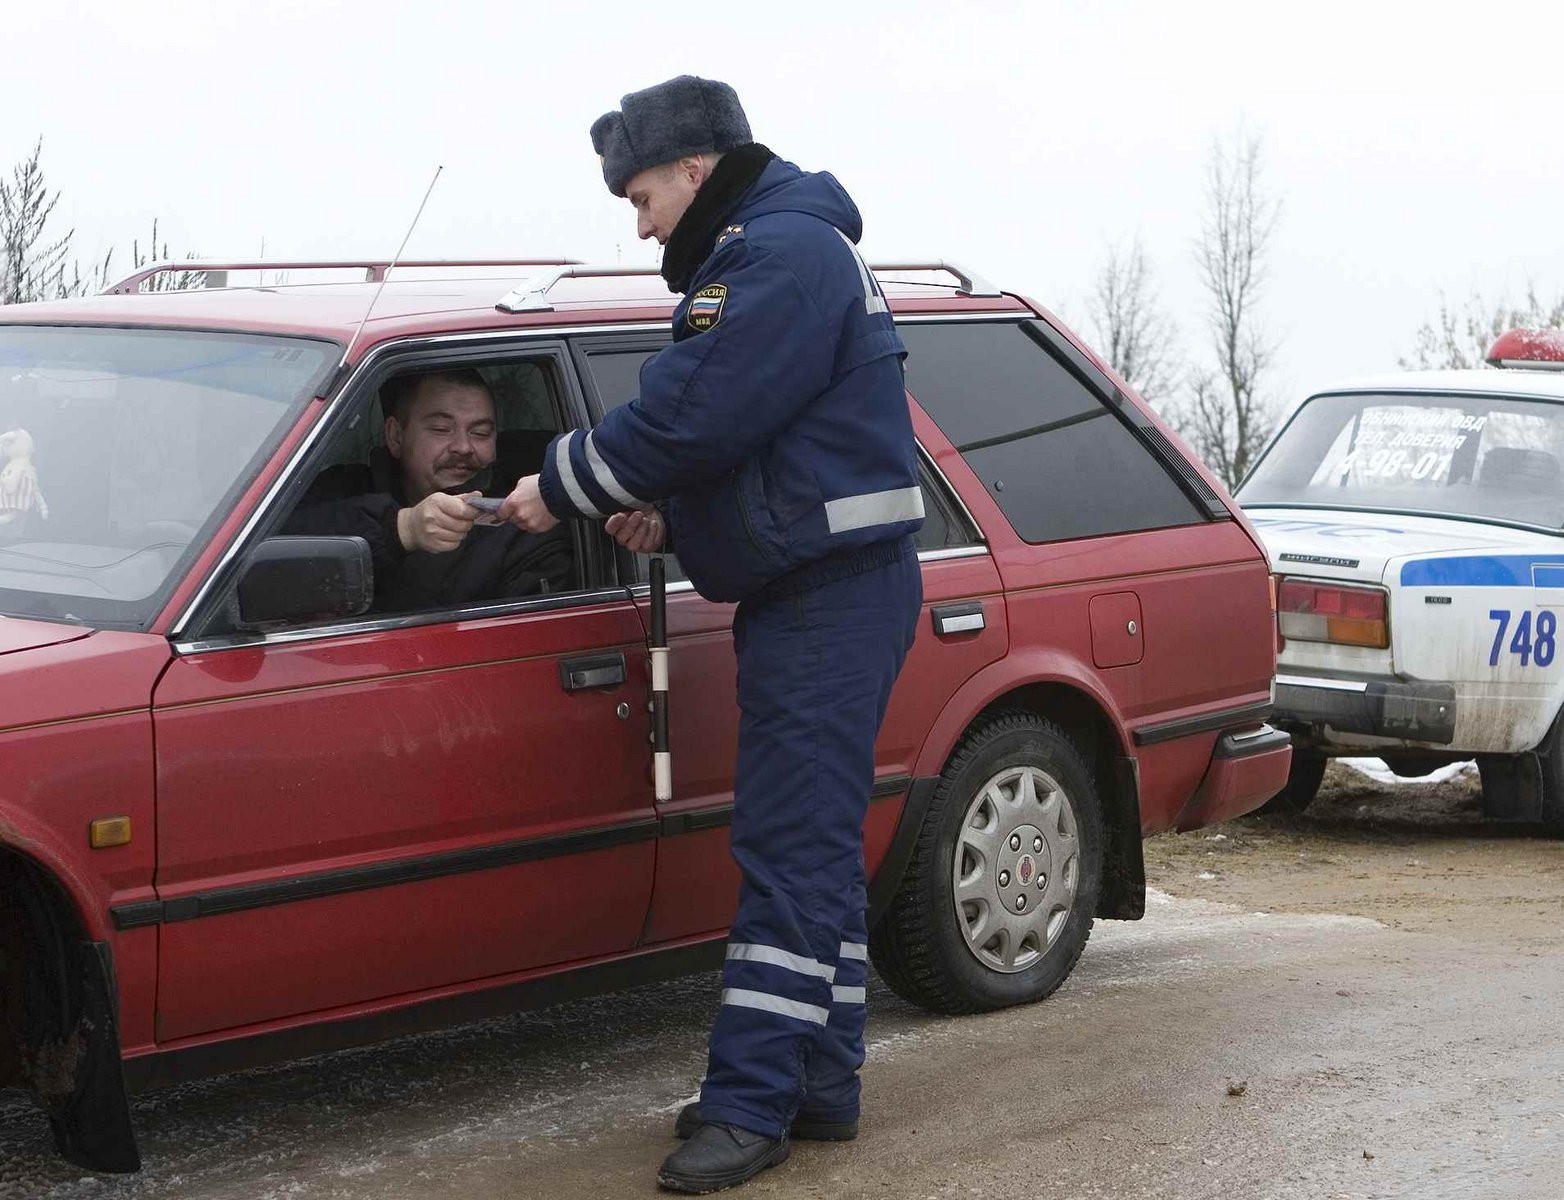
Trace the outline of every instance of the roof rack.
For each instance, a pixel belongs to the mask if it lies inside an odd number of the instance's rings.
[[[557,257],[553,258],[511,258],[444,260],[403,260],[394,263],[387,259],[317,260],[268,260],[234,261],[169,260],[148,265],[108,287],[101,294],[140,294],[144,283],[159,275],[174,273],[199,273],[206,277],[203,286],[209,288],[227,287],[227,273],[237,271],[351,270],[360,269],[365,272],[365,282],[382,282],[393,265],[399,270],[411,268],[464,270],[476,268],[497,268],[519,266],[563,266],[579,260]]]
[[[617,265],[597,265],[574,263],[560,266],[541,275],[523,280],[497,302],[496,309],[509,313],[552,311],[552,306],[548,300],[548,292],[563,278],[595,278],[653,276],[660,274],[660,269],[655,266],[628,267]]]
[[[958,280],[957,293],[973,297],[1001,297],[1004,293],[996,286],[980,275],[948,260],[928,260],[903,262],[877,262],[869,264],[873,272],[931,271],[949,274]]]
[[[524,280],[497,302],[496,308],[507,313],[553,311],[548,297],[550,291],[560,280],[568,278],[600,278],[657,275],[660,269],[652,266],[632,267],[569,263],[535,277]],[[979,275],[948,261],[929,260],[907,262],[870,264],[870,269],[876,272],[931,271],[948,273],[958,280],[956,291],[960,294],[976,297],[1000,297],[1004,293]]]

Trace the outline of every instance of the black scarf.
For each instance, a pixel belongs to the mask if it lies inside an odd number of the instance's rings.
[[[776,156],[762,144],[751,142],[725,153],[677,223],[664,248],[660,273],[673,293],[686,293],[696,272],[713,250],[716,239],[743,197]]]

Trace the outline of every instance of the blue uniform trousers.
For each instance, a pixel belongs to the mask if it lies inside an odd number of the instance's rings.
[[[739,909],[730,933],[719,1012],[710,1038],[708,1071],[699,1100],[702,1117],[774,1137],[783,1134],[800,1108],[823,1120],[857,1119],[867,971],[866,888],[861,832],[874,777],[874,745],[893,684],[914,638],[922,596],[921,576],[911,538],[890,544],[879,565],[793,594],[740,603],[734,624],[741,716],[731,846],[743,876]]]

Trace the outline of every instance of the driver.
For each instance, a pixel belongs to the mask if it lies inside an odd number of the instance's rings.
[[[389,478],[377,481],[371,467],[353,463],[324,472],[284,526],[284,534],[357,535],[368,541],[375,565],[372,612],[410,611],[558,591],[571,586],[573,556],[568,534],[562,527],[542,535],[525,533],[508,524],[476,525],[482,512],[466,502],[489,489],[497,442],[495,403],[490,389],[476,369],[412,372],[392,379],[381,389],[385,442],[393,467]]]

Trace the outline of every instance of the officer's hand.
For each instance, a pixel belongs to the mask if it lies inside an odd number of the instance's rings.
[[[663,518],[654,507],[630,512],[615,513],[607,519],[605,527],[608,533],[621,545],[633,553],[653,553],[663,544],[665,533]]]
[[[555,527],[559,522],[543,501],[537,474],[522,478],[499,508],[497,514],[500,520],[510,522],[525,531],[543,533]]]
[[[480,496],[482,492],[475,491],[459,496],[454,496],[439,492],[433,493],[415,506],[400,510],[397,515],[397,532],[406,551],[447,552],[458,547],[469,532],[479,511],[466,503],[467,499]]]

